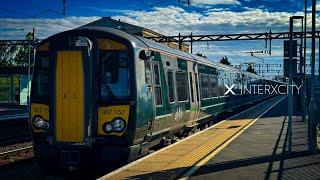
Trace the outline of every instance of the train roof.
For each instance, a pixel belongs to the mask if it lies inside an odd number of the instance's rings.
[[[100,31],[110,33],[123,38],[129,41],[133,46],[147,48],[152,50],[152,49],[164,52],[170,54],[174,55],[196,62],[203,64],[217,67],[235,72],[240,72],[249,76],[253,77],[267,79],[259,75],[245,71],[226,65],[216,62],[210,61],[207,59],[199,56],[174,49],[161,43],[156,42],[142,37],[133,35],[120,30],[115,29],[106,27],[80,27],[69,31],[84,30]]]
[[[135,36],[137,38],[143,42],[151,49],[153,49],[163,51],[167,53],[176,55],[182,57],[186,58],[186,59],[204,64],[213,66],[229,70],[236,72],[241,72],[241,73],[256,77],[257,78],[264,78],[261,76],[257,75],[253,73],[248,72],[235,68],[231,66],[225,65],[217,62],[211,61],[205,58],[192,54],[188,53],[178,50],[172,48],[163,44],[144,38],[143,37]]]

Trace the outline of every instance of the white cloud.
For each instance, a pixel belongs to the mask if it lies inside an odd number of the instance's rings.
[[[227,5],[234,4],[234,0],[192,0],[191,3],[195,5]],[[238,4],[242,4],[239,1],[235,0],[235,2]]]
[[[38,38],[42,39],[54,34],[74,28],[81,26],[88,23],[96,20],[100,18],[95,16],[89,17],[76,17],[72,16],[72,17],[52,19],[46,18],[48,19],[37,19],[33,18],[25,19],[17,19],[7,18],[5,21],[2,17],[2,19],[0,19],[0,27],[2,27],[1,31],[0,32],[0,39],[4,39],[6,35],[7,40],[8,39],[23,39],[26,33],[32,31],[32,28],[35,27],[36,33],[37,38]],[[4,28],[5,27],[8,29],[5,33]],[[20,30],[24,28],[24,31]]]
[[[251,32],[240,13],[224,9],[220,11],[206,11],[202,13],[196,12],[188,12],[182,8],[173,6],[166,7],[157,7],[153,10],[148,11],[120,10],[116,10],[120,15],[113,16],[113,18],[136,25],[148,28],[165,35],[178,35],[178,33],[189,35],[192,29],[194,34],[227,34]],[[45,21],[38,19],[7,19],[7,39],[14,39],[23,38],[24,32],[18,30],[23,28],[27,31],[31,30],[34,25],[36,29],[38,37],[43,38],[56,33],[80,26],[95,20],[99,19],[99,17],[66,17],[68,18],[50,19],[45,19]],[[246,61],[254,61],[259,62],[258,59],[250,57],[246,51],[264,50],[264,41],[229,41],[227,42],[221,42],[209,43],[209,49],[206,43],[194,43],[194,53],[198,52],[202,52],[212,60],[220,60],[226,53],[233,63],[236,64]],[[259,9],[248,9],[242,13],[250,25],[255,32],[268,32],[271,27],[273,32],[288,31],[289,23],[289,17],[293,15],[302,15],[303,12],[292,13],[284,12],[270,12]],[[282,56],[282,41],[277,41],[272,41],[273,46],[273,55],[278,56]],[[258,54],[257,56],[271,59],[268,55],[264,54]],[[278,60],[267,60],[271,63],[283,63]],[[4,27],[4,19],[0,19],[0,27]],[[311,27],[311,17],[309,13],[308,26]],[[1,29],[0,38],[4,39],[4,33]],[[316,24],[320,25],[320,19],[319,17]],[[297,29],[299,23],[295,23]],[[108,8],[107,11],[114,11]],[[231,54],[228,50],[232,50]]]

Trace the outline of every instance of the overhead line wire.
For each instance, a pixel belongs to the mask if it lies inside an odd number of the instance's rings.
[[[64,24],[59,23],[54,21],[50,21],[46,19],[37,17],[36,16],[25,13],[10,9],[5,8],[1,8],[0,6],[0,10],[1,9],[5,11],[10,11],[16,14],[19,14],[27,17],[39,19],[40,20],[48,23],[55,24],[66,27],[70,28],[74,28],[75,27],[68,26]]]
[[[194,30],[190,29],[191,28],[187,26],[179,21],[176,20],[172,18],[164,13],[157,9],[154,9],[154,8],[151,4],[151,6],[147,4],[141,0],[138,0],[144,5],[147,7],[150,7],[161,14],[172,20],[177,23],[186,28],[191,30],[192,31],[196,34],[197,34]],[[219,45],[215,42],[213,42],[215,45],[221,49],[224,49],[222,50],[232,53],[230,54],[234,54],[234,55],[239,57],[242,58],[242,57],[236,54],[230,50],[225,48],[224,47]]]

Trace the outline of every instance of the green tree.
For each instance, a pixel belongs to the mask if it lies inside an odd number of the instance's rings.
[[[257,74],[257,73],[253,67],[252,64],[249,64],[246,71],[252,73]]]
[[[6,45],[4,42],[0,42],[0,67],[8,67],[13,65],[14,63],[14,58],[17,51],[17,46],[15,45]]]
[[[220,63],[227,65],[231,65],[231,62],[230,64],[229,60],[226,55],[220,60]]]
[[[199,52],[198,51],[195,55],[205,58],[207,58],[205,55]]]
[[[0,67],[7,67],[22,66],[26,66],[28,65],[29,51],[29,45],[7,45],[3,42],[0,42]],[[26,34],[25,39],[28,40],[32,40],[33,34],[30,32]],[[33,48],[31,44],[30,49],[30,53],[31,63],[32,65],[33,57]]]
[[[29,54],[29,47],[30,49],[30,60],[32,65],[33,59],[33,53],[34,55],[33,46],[31,45],[23,45],[21,46],[20,46],[19,50],[16,55],[15,58],[15,65],[18,66],[28,66]],[[25,39],[27,40],[31,40],[33,39],[33,35],[32,32],[30,32],[26,34]]]

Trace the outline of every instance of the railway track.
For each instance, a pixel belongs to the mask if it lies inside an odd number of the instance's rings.
[[[31,149],[34,147],[31,145],[29,146],[27,146],[15,149],[2,152],[0,152],[0,156],[7,155],[12,153],[16,153],[22,151]]]
[[[34,157],[33,151],[33,147],[31,143],[24,143],[20,144],[14,144],[9,146],[1,147],[0,152],[0,167],[2,166],[11,164],[25,160],[30,159]]]

